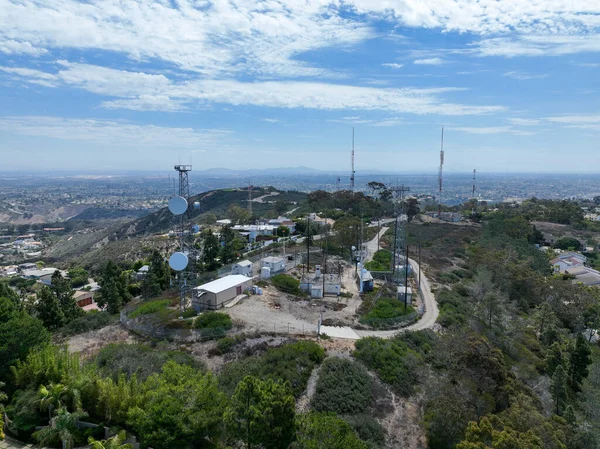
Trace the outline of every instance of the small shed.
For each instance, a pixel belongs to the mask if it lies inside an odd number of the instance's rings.
[[[374,287],[374,279],[371,273],[367,270],[364,271],[362,275],[362,291],[364,292],[368,292],[373,291]]]
[[[405,301],[405,289],[406,291],[406,298],[407,296],[406,303],[407,305],[411,305],[412,301],[412,290],[410,287],[398,286],[397,289],[397,299],[402,303],[406,302]]]
[[[252,287],[253,279],[243,275],[229,275],[224,277],[202,285],[193,289],[193,295],[192,300],[193,306],[196,310],[217,309],[224,307],[225,304],[231,301]]]
[[[253,275],[253,265],[251,261],[247,260],[243,260],[234,264],[232,267],[232,274],[235,275],[242,275],[250,277],[254,276]]]
[[[262,259],[261,262],[261,267],[266,267],[270,269],[270,275],[274,275],[285,271],[285,262],[284,258],[280,257],[269,256]]]
[[[144,280],[147,275],[149,271],[149,265],[144,265],[137,271],[135,276],[138,281]]]

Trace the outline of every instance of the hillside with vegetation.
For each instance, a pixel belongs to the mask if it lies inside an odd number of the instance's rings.
[[[110,260],[99,272],[100,293],[96,300],[107,311],[84,314],[75,306],[69,281],[57,275],[52,286],[39,288],[36,302],[24,285],[20,295],[5,282],[0,282],[0,378],[5,383],[0,401],[8,419],[7,432],[21,439],[59,448],[66,440],[75,446],[104,436],[76,427],[79,419],[136,435],[143,448],[190,448],[359,449],[421,447],[429,449],[600,449],[600,350],[596,333],[600,326],[600,289],[575,283],[570,277],[552,273],[547,252],[538,248],[545,238],[533,223],[540,216],[520,214],[518,208],[482,211],[474,224],[427,223],[415,218],[408,226],[409,245],[420,245],[428,276],[433,276],[440,314],[434,329],[402,333],[383,338],[370,336],[354,341],[298,336],[252,331],[228,309],[196,315],[191,309],[179,319],[177,295],[169,289],[170,272],[161,253],[146,247],[146,255],[127,270]],[[113,329],[117,314],[126,305],[130,318],[148,326],[204,332],[204,340],[185,345],[137,337],[136,344],[103,344],[83,357],[59,344]],[[347,256],[342,249],[355,242],[364,212],[343,201],[344,195],[319,195],[310,199],[312,211],[338,215],[330,237],[314,245]],[[401,320],[415,311],[398,303],[391,289],[371,306],[374,293],[363,295],[356,314],[373,328],[388,329],[380,324]],[[205,272],[235,254],[235,234],[223,227],[224,245],[208,233],[202,236],[204,245],[213,245],[198,269]],[[296,302],[307,302],[294,276],[282,275],[271,280],[272,294],[292,296]],[[386,201],[363,199],[370,216],[385,213]],[[390,252],[380,249],[373,261],[373,268],[388,267]],[[132,281],[132,271],[147,263],[151,267],[144,281]],[[85,278],[85,270],[72,269],[73,279]],[[213,210],[223,206],[215,199]],[[230,194],[239,200],[242,192]]]

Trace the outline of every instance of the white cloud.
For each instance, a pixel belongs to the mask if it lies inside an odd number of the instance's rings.
[[[414,60],[413,63],[419,65],[441,65],[447,62],[440,58],[436,57],[432,58],[427,58]]]
[[[233,105],[249,105],[280,108],[302,108],[332,110],[344,109],[353,110],[384,110],[404,113],[419,114],[463,115],[493,113],[503,110],[503,106],[475,106],[443,102],[442,95],[446,93],[460,91],[465,89],[452,87],[428,88],[383,88],[296,81],[241,82],[233,80],[195,80],[174,82],[165,76],[118,70],[85,64],[61,62],[59,70],[53,74],[35,70],[7,68],[1,69],[13,73],[18,73],[34,82],[39,80],[73,86],[98,94],[116,97],[120,100],[103,102],[103,106],[109,108],[126,108],[136,110],[162,110],[169,111],[182,109],[191,105],[203,107],[217,103]]]
[[[581,35],[549,35],[545,34],[527,35],[520,35],[513,37],[501,37],[487,38],[473,44],[472,48],[469,52],[479,56],[529,57],[544,56],[560,56],[570,54],[596,52],[600,52],[600,34],[596,33]]]
[[[590,130],[596,130],[600,131],[600,114],[571,114],[567,115],[546,117],[545,120],[549,121],[549,122],[562,124],[569,127]]]
[[[7,39],[3,39],[0,35],[0,53],[10,54],[24,54],[36,57],[46,54],[47,50],[33,46],[30,42],[26,42]]]
[[[281,122],[281,120],[272,118],[263,118],[262,120],[266,122],[273,123],[277,123]]]
[[[449,129],[453,130],[467,133],[472,134],[511,134],[527,136],[536,134],[535,132],[529,131],[524,131],[513,128],[509,126],[500,126],[496,127],[450,127]]]
[[[111,147],[170,148],[185,148],[196,149],[200,146],[205,146],[216,149],[226,146],[232,140],[230,131],[219,129],[203,129],[197,130],[190,128],[163,127],[151,125],[141,125],[120,121],[93,119],[72,119],[59,117],[41,116],[15,116],[11,117],[0,117],[0,130],[11,133],[29,136],[39,136],[64,140],[89,142]]]
[[[404,66],[403,64],[395,63],[384,63],[380,65],[383,67],[393,69],[399,69],[403,67]]]
[[[543,78],[550,76],[547,74],[529,74],[524,72],[518,71],[510,71],[504,73],[504,76],[519,80],[544,79]]]
[[[539,125],[542,121],[538,119],[533,119],[513,118],[509,118],[508,121],[514,125],[519,126],[532,126]]]

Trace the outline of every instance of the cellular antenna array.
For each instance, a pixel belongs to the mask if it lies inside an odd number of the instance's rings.
[[[176,273],[175,281],[178,285],[180,293],[180,313],[183,313],[187,305],[187,294],[191,289],[191,280],[195,275],[193,267],[195,265],[196,255],[193,249],[193,243],[192,230],[190,224],[190,209],[189,173],[192,169],[192,165],[182,165],[180,164],[173,167],[178,173],[179,182],[177,195],[172,197],[168,203],[168,207],[173,216],[173,230],[178,242],[178,250],[169,257],[169,265]],[[193,208],[199,208],[199,203],[194,203]],[[190,259],[194,262],[190,268]]]

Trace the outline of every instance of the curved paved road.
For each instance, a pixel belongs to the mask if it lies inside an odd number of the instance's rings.
[[[401,329],[381,331],[372,331],[358,330],[348,327],[336,327],[322,326],[322,332],[332,337],[354,339],[370,336],[385,338],[390,338],[398,333],[408,331],[415,331],[429,329],[433,327],[439,315],[439,309],[430,285],[429,281],[421,270],[421,284],[424,300],[424,304],[425,310],[419,321],[411,325]],[[370,241],[365,244],[367,251],[367,260],[370,260],[377,249],[378,236],[380,239],[388,229],[387,227],[382,227],[379,233]],[[409,258],[409,262],[414,273],[419,273],[419,264],[414,260]]]

